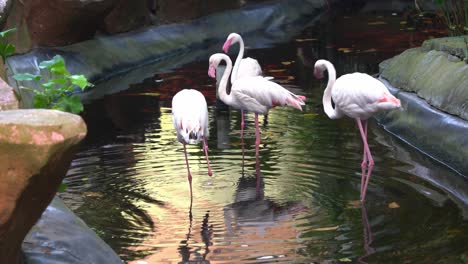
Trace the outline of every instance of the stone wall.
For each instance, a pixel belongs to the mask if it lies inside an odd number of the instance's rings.
[[[8,40],[16,45],[18,53],[23,53],[39,46],[64,46],[90,39],[97,35],[109,35],[138,29],[146,26],[185,21],[196,18],[215,12],[239,7],[251,2],[261,2],[261,0],[253,1],[239,1],[231,0],[225,1],[203,0],[178,1],[166,0],[140,0],[136,1],[130,0],[28,0],[14,1],[5,1],[4,15],[7,19],[5,29],[14,27],[18,29]],[[2,22],[0,17],[0,26]]]
[[[426,41],[421,47],[410,49],[380,64],[380,77],[389,88],[402,102],[403,110],[390,112],[381,116],[380,120],[386,129],[430,156],[455,170],[461,174],[468,176],[468,115],[468,64],[464,61],[466,54],[460,46],[465,45],[463,36],[453,38],[443,38]]]

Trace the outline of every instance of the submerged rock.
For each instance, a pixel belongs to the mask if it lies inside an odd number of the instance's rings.
[[[0,179],[0,239],[0,263],[19,263],[21,244],[26,235],[42,214],[54,196],[67,170],[79,143],[87,133],[86,125],[80,116],[54,110],[9,110],[0,112]]]

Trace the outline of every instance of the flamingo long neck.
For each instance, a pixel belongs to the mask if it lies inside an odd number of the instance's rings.
[[[244,43],[242,37],[238,36],[237,39],[239,43],[239,52],[234,64],[234,67],[231,76],[231,85],[237,79],[237,75],[240,64],[244,54]]]
[[[327,61],[323,61],[321,64],[325,66],[328,73],[328,81],[326,89],[325,89],[322,101],[324,108],[324,110],[327,115],[330,119],[334,119],[339,117],[339,115],[337,111],[333,108],[332,103],[332,99],[331,94],[333,86],[336,80],[336,71],[334,67],[331,63]]]
[[[221,100],[225,103],[229,105],[231,104],[233,100],[231,96],[227,94],[227,87],[229,76],[232,70],[232,62],[228,56],[224,54],[220,54],[222,59],[226,62],[226,67],[219,83],[218,90],[218,94]]]

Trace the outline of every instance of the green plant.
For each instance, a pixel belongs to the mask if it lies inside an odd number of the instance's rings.
[[[15,51],[15,46],[6,42],[6,37],[13,32],[16,31],[16,28],[11,28],[13,29],[10,29],[3,31],[0,32],[0,55],[3,59],[4,62],[6,58],[6,57],[13,54]]]
[[[94,86],[90,83],[89,83],[84,75],[71,75],[69,71],[66,68],[64,59],[60,55],[56,55],[50,60],[42,61],[39,65],[40,70],[48,72],[49,78],[47,81],[41,74],[37,75],[29,73],[19,73],[12,76],[18,81],[38,81],[40,86],[43,89],[33,89],[25,87],[19,87],[23,89],[31,90],[34,94],[33,103],[35,108],[46,108],[59,110],[77,114],[84,110],[80,97],[77,95],[70,94],[78,87],[83,90],[88,86]]]
[[[468,32],[468,0],[435,0],[436,3],[442,13],[443,20],[449,29],[451,34],[455,36],[462,35]]]

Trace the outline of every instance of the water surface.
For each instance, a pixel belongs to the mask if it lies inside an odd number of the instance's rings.
[[[439,29],[429,25],[417,30],[408,29],[399,16],[374,15],[339,16],[332,25],[306,28],[301,34],[288,42],[261,49],[249,49],[247,54],[260,60],[266,74],[295,93],[307,96],[308,100],[303,112],[287,108],[276,108],[260,120],[262,139],[259,164],[255,159],[255,131],[253,114],[246,114],[246,155],[243,167],[240,137],[240,115],[236,110],[219,111],[216,101],[215,82],[207,76],[208,58],[188,64],[168,72],[160,72],[123,92],[105,97],[86,106],[84,117],[89,127],[89,135],[76,156],[65,180],[68,190],[60,195],[67,204],[117,252],[124,261],[135,263],[216,263],[468,263],[468,223],[466,219],[466,206],[452,192],[424,179],[429,175],[449,180],[458,186],[468,186],[468,181],[389,134],[374,121],[369,122],[369,144],[376,162],[370,183],[365,207],[358,202],[361,170],[362,146],[359,133],[352,119],[329,120],[322,110],[321,97],[326,83],[314,79],[311,73],[314,61],[324,57],[336,64],[338,75],[359,70],[372,74],[377,72],[379,62],[421,42],[425,38],[442,34]],[[209,152],[214,175],[209,178],[201,145],[189,145],[188,150],[193,182],[193,203],[191,211],[183,146],[177,142],[171,118],[170,102],[174,93],[187,88],[201,90],[209,103],[210,127]]]

